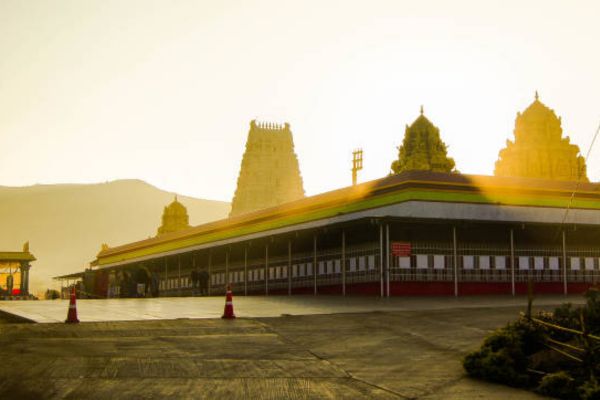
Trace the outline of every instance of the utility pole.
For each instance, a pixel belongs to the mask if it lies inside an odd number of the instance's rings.
[[[352,170],[352,184],[353,186],[357,184],[357,172],[363,168],[363,150],[361,149],[357,149],[353,151]]]

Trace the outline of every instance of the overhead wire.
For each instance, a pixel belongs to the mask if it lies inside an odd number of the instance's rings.
[[[563,227],[567,219],[570,210],[574,200],[575,196],[578,191],[581,184],[582,176],[581,172],[578,176],[578,179],[575,188],[571,194],[568,205],[567,206],[560,226]],[[600,131],[600,123],[596,130],[584,159],[585,162],[584,165],[587,165],[588,160],[596,140],[599,135]]]

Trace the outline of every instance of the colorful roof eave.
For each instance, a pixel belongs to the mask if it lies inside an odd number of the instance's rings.
[[[110,249],[106,255],[99,254],[93,265],[100,266],[139,258],[194,246],[295,225],[327,218],[342,214],[346,214],[397,203],[414,200],[522,206],[564,208],[568,206],[571,193],[567,191],[548,190],[544,195],[519,194],[524,188],[505,188],[500,189],[486,188],[481,191],[468,192],[447,190],[442,187],[438,189],[429,188],[425,190],[417,190],[409,188],[328,207],[317,208],[301,213],[293,213],[291,209],[289,215],[281,215],[265,221],[251,222],[237,226],[218,228],[211,230],[196,232],[185,231],[179,236],[162,241],[152,242],[152,239],[123,246],[128,248],[121,249],[117,248]],[[580,209],[600,209],[600,194],[586,191],[596,198],[574,198],[570,207]]]

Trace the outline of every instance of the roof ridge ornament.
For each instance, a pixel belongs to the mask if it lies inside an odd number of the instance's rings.
[[[420,107],[420,115],[423,115],[424,113],[424,108],[422,104]]]
[[[537,89],[535,92],[535,100],[538,101],[539,101],[539,95]]]

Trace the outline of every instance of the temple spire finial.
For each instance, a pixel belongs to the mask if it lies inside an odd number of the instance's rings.
[[[539,99],[539,95],[537,89],[535,92],[535,100],[538,101]]]
[[[423,115],[424,113],[424,108],[422,104],[420,107],[420,115]]]

